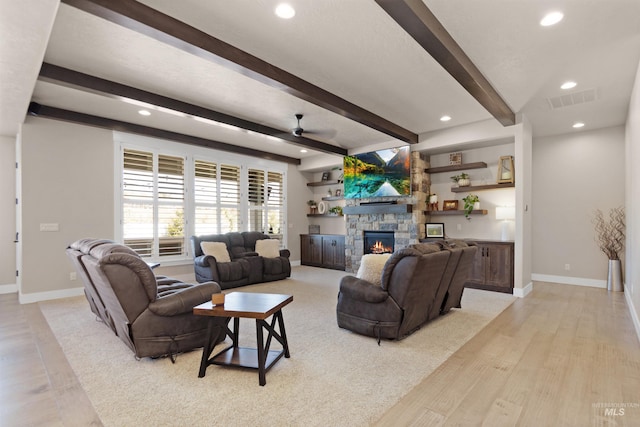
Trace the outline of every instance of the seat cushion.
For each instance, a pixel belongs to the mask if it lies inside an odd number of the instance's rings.
[[[275,239],[264,239],[255,241],[255,248],[258,255],[267,258],[275,258],[280,256],[280,241]]]
[[[219,242],[205,242],[204,240],[201,244],[201,248],[204,254],[213,256],[217,262],[231,262],[230,256],[225,243]]]
[[[382,280],[382,271],[387,260],[390,258],[391,254],[366,254],[361,259],[361,263],[358,271],[356,275],[357,278],[365,280],[376,286],[381,286]]]

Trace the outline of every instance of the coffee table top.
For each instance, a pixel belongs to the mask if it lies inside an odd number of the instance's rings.
[[[262,319],[267,318],[294,300],[292,295],[261,293],[239,292],[233,292],[225,295],[225,303],[222,305],[213,305],[211,301],[203,303],[193,308],[193,313],[197,315],[202,315],[220,317],[236,317]]]

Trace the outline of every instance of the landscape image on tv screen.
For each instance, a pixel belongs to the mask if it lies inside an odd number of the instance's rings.
[[[396,148],[387,149],[344,157],[343,171],[344,175],[344,198],[364,198],[398,196],[410,196],[410,146]]]

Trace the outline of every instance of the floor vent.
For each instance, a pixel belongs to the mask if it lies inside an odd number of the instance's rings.
[[[549,105],[551,109],[557,109],[566,107],[574,105],[582,104],[595,101],[598,99],[598,91],[595,89],[589,89],[581,91],[559,96],[557,97],[547,98]]]

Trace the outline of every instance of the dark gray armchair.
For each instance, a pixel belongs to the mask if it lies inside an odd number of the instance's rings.
[[[86,241],[83,247],[91,247],[88,254],[79,257],[79,265],[83,268],[84,276],[101,301],[107,323],[121,340],[132,350],[137,357],[150,357],[169,356],[173,359],[175,354],[201,347],[206,343],[208,318],[192,314],[193,307],[211,299],[211,294],[220,293],[220,287],[215,283],[189,284],[168,278],[156,278],[149,266],[131,248],[115,243],[104,243],[93,246]],[[220,318],[218,340],[224,337],[226,319]]]

